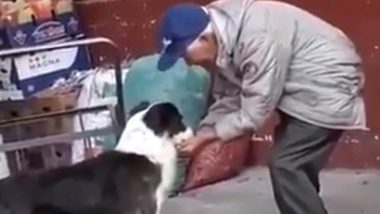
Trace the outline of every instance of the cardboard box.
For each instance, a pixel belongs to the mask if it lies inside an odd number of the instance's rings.
[[[30,116],[50,113],[73,109],[76,105],[78,96],[78,91],[64,94],[58,94],[53,97],[46,97],[36,98],[19,101],[12,101],[0,102],[0,121],[5,121]],[[73,125],[72,116],[68,117],[59,116],[59,117],[46,118],[23,123],[10,125],[16,130],[18,136],[12,136],[10,141],[8,136],[3,136],[5,142],[16,140],[25,139],[69,132],[73,130],[72,123]],[[9,133],[9,126],[1,126],[0,130],[6,127]]]
[[[14,72],[16,72],[18,85],[19,89],[22,90],[24,96],[27,97],[46,89],[50,87],[59,79],[67,79],[74,70],[87,70],[92,67],[89,52],[87,47],[72,47],[74,48],[69,48],[44,52],[40,52],[32,55],[25,55],[14,58]]]
[[[84,34],[80,28],[78,18],[73,8],[73,4],[72,0],[17,0],[15,1],[0,1],[0,20],[2,24],[0,30],[0,49],[31,46],[55,42],[67,41],[72,39],[83,38]],[[25,98],[49,87],[58,79],[63,78],[67,78],[73,70],[87,70],[91,68],[91,61],[89,51],[87,47],[75,47],[71,48],[36,53],[27,55],[6,58],[4,62],[0,61],[0,66],[5,71],[13,75],[10,83],[1,80],[1,73],[0,76],[0,90],[2,84],[15,88],[15,84],[21,90]],[[4,95],[4,100],[10,97]]]
[[[0,121],[9,120],[17,118],[24,117],[31,115],[31,109],[27,105],[28,103],[23,100],[19,100],[21,101],[10,101],[0,102]],[[5,139],[4,137],[4,141],[6,141]]]
[[[74,12],[72,0],[14,0],[10,1],[2,1],[0,5],[2,13],[0,15],[1,20],[4,21],[13,26],[27,23],[32,22],[34,18],[36,21],[40,21],[52,19],[54,14],[57,15]]]
[[[29,46],[43,44],[66,38],[79,38],[85,36],[79,25],[78,17],[74,11],[71,0],[17,0],[15,1],[1,1],[1,7],[2,11],[0,19],[1,23],[3,23],[0,32],[0,49]]]
[[[76,106],[78,95],[78,91],[72,91],[65,93],[61,93],[54,91],[55,96],[34,98],[21,101],[14,101],[0,102],[0,121],[22,117],[71,109]],[[19,166],[21,166],[23,170],[31,170],[45,168],[53,168],[59,166],[71,164],[71,144],[57,144],[53,146],[47,146],[22,150],[18,153],[12,152],[7,153],[8,163],[12,174],[20,171]],[[73,116],[65,117],[61,116],[59,117],[45,118],[24,123],[5,126],[0,126],[0,133],[3,133],[4,143],[13,142],[19,140],[31,139],[39,137],[64,133],[69,133],[73,131]],[[18,158],[22,162],[17,163]],[[45,95],[50,95],[46,91]]]
[[[31,22],[24,24],[16,26],[7,26],[0,30],[0,49],[4,49],[37,45],[44,44],[67,38],[80,38],[84,36],[84,32],[80,29],[78,17],[73,13],[59,15],[53,20],[46,21],[39,23],[35,23]]]

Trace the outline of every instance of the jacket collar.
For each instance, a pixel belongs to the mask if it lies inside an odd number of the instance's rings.
[[[216,9],[209,5],[208,9],[211,17],[211,25],[215,34],[218,45],[218,51],[216,61],[216,65],[219,67],[226,67],[229,63],[230,62],[233,51],[231,41],[232,41],[231,36],[228,29],[230,27],[227,19],[225,14],[223,14],[223,12]]]
[[[216,64],[220,67],[226,67],[230,62],[233,57],[234,51],[239,38],[246,9],[253,1],[245,0],[220,0],[210,4],[206,7],[209,14],[211,18],[211,24],[217,40],[218,44],[218,55],[216,60]]]

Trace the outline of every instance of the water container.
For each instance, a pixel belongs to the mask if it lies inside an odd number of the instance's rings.
[[[171,69],[164,71],[159,71],[156,67],[159,55],[150,55],[136,60],[132,65],[123,84],[123,90],[125,101],[126,112],[129,112],[133,108],[142,102],[146,101],[150,103],[160,101],[166,101],[171,102],[175,105],[183,115],[185,124],[194,128],[197,126],[204,115],[206,111],[208,94],[210,85],[210,77],[206,71],[200,67],[191,66],[187,65],[185,61],[181,58]]]

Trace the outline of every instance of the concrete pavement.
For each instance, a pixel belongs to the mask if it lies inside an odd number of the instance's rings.
[[[203,188],[189,192],[178,197],[171,199],[164,205],[163,214],[264,214],[278,214],[272,194],[269,177],[269,171],[265,168],[255,168],[246,171],[239,176],[233,179]],[[322,195],[330,214],[380,214],[380,171],[370,170],[365,171],[343,170],[330,170],[322,173],[321,177],[322,191]]]

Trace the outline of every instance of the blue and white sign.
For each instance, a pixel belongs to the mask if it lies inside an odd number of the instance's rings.
[[[64,78],[68,78],[73,70],[87,70],[91,68],[91,62],[87,48],[83,47],[72,47],[74,48],[69,48],[57,50],[42,52],[30,55],[25,55],[14,58],[15,67],[18,78],[18,86],[23,92],[25,97],[29,96],[37,92],[45,89],[51,87],[54,82],[58,79]]]

